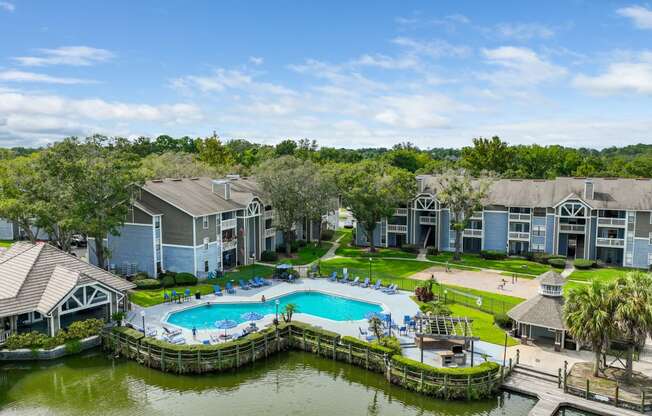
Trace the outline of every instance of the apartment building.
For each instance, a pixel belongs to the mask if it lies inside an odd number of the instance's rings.
[[[647,268],[652,264],[652,179],[594,178],[562,178],[550,180],[517,180],[503,179],[492,182],[483,204],[483,209],[474,213],[463,232],[462,247],[464,252],[478,252],[482,250],[496,250],[518,255],[528,252],[542,252],[575,258],[592,259],[609,264],[628,267]],[[413,200],[395,209],[394,216],[382,220],[377,226],[373,236],[374,245],[390,247],[410,243],[421,247],[432,246],[443,251],[453,251],[455,238],[451,225],[449,210],[437,200],[437,191],[440,187],[438,176],[417,176],[418,192]],[[368,244],[364,231],[357,229],[356,242],[362,245]]]

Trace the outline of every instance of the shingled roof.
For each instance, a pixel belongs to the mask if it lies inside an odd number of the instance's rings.
[[[134,284],[109,272],[89,264],[48,244],[42,243],[32,244],[28,242],[18,242],[0,255],[0,316],[6,316],[35,311],[47,313],[78,284],[93,281],[99,282],[105,286],[117,291],[124,291],[135,288]]]
[[[562,177],[549,180],[527,179],[500,179],[491,183],[484,205],[498,205],[518,207],[553,207],[571,196],[581,199],[595,209],[615,209],[648,210],[652,209],[652,180],[648,179],[606,178],[576,178]],[[439,176],[423,175],[424,190],[435,194],[440,187]],[[584,187],[587,179],[593,183],[593,198],[584,198]]]
[[[506,313],[508,316],[515,321],[541,327],[562,330],[566,329],[562,314],[564,301],[563,297],[551,297],[538,295],[516,306]]]

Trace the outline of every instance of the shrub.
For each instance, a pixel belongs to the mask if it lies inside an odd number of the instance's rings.
[[[166,288],[175,286],[175,280],[174,276],[167,274],[163,276],[163,277],[161,280],[161,286]]]
[[[579,269],[588,269],[594,267],[595,263],[593,260],[585,259],[575,259],[573,263],[574,268]]]
[[[490,260],[502,260],[506,258],[506,253],[501,251],[493,250],[483,250],[480,252],[480,256],[485,259]]]
[[[133,280],[136,281],[140,280],[147,279],[149,278],[148,274],[145,272],[139,272],[133,276]]]
[[[133,282],[135,283],[137,288],[140,289],[153,289],[160,288],[161,286],[161,281],[160,281],[156,279],[140,279]]]
[[[452,313],[450,309],[447,305],[442,302],[438,301],[427,302],[419,306],[421,312],[425,313],[429,313],[436,316],[450,316]]]
[[[78,340],[70,340],[65,343],[65,349],[66,353],[70,354],[77,353],[81,351],[81,342]]]
[[[333,239],[335,232],[334,234],[334,230],[326,229],[325,229],[321,231],[321,240],[330,241]]]
[[[437,248],[433,246],[428,246],[427,248],[426,246],[426,251],[427,255],[437,255],[439,252]]]
[[[423,370],[424,374],[438,376],[447,375],[451,379],[466,379],[469,375],[472,379],[476,377],[483,377],[489,374],[493,374],[499,371],[500,365],[493,362],[485,362],[473,367],[453,368],[438,368],[398,355],[392,356],[392,361],[401,368],[404,366],[418,372]]]
[[[198,281],[198,280],[193,274],[184,272],[182,273],[178,273],[174,278],[176,285],[180,286],[189,285],[196,285]]]
[[[83,339],[95,335],[99,334],[104,326],[104,321],[97,319],[89,319],[87,320],[74,322],[68,327],[66,331],[67,339]]]
[[[403,244],[400,248],[402,251],[415,254],[418,253],[419,249],[418,248],[415,244]]]
[[[57,346],[70,343],[72,349],[76,344],[72,341],[77,341],[91,336],[98,335],[102,329],[104,324],[103,321],[96,319],[89,319],[89,320],[73,322],[66,330],[59,331],[54,337],[50,337],[45,334],[34,331],[22,334],[13,334],[7,339],[6,346],[9,350],[20,349],[51,349]]]
[[[494,316],[494,323],[500,327],[504,329],[508,329],[511,328],[512,322],[511,318],[508,317],[506,313],[500,313]]]
[[[434,283],[435,283],[433,279],[423,282],[417,287],[415,289],[415,296],[418,301],[423,302],[428,302],[434,300],[434,295],[432,289]]]
[[[555,268],[564,268],[565,266],[566,261],[565,259],[555,258],[550,258],[547,263],[550,265]]]
[[[383,354],[388,354],[390,357],[393,353],[393,350],[383,345],[376,343],[371,343],[364,341],[360,340],[357,338],[349,336],[344,336],[341,338],[341,342],[346,345],[351,345],[360,347],[364,348],[368,348],[372,351],[377,352]]]
[[[374,344],[382,346],[390,350],[392,355],[402,355],[400,341],[395,337],[383,337],[378,340],[372,341],[372,345]]]
[[[261,261],[266,262],[272,262],[278,260],[278,254],[275,252],[266,250],[261,253]]]

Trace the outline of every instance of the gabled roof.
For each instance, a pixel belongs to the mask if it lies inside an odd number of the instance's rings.
[[[98,282],[110,289],[121,292],[135,288],[134,284],[109,272],[89,264],[48,244],[42,243],[32,244],[28,242],[17,242],[0,256],[0,289],[2,294],[0,298],[0,316],[6,316],[35,311],[57,304],[70,290],[71,284],[77,284],[94,281]]]
[[[541,327],[562,330],[566,329],[563,319],[563,307],[564,301],[563,297],[551,297],[538,295],[521,303],[506,313],[510,318],[516,321]]]
[[[494,181],[489,188],[487,197],[484,202],[485,205],[500,205],[516,207],[553,207],[571,195],[583,196],[585,183],[589,178],[578,178],[562,177],[550,180],[528,179],[499,179]],[[648,179],[610,178],[590,178],[593,185],[593,199],[580,198],[594,209],[611,209],[652,210],[652,180]],[[438,176],[424,175],[424,191],[436,193],[440,186]]]
[[[537,279],[541,284],[559,286],[563,285],[565,283],[565,279],[560,273],[550,270],[538,276]]]
[[[231,191],[231,198],[227,200],[213,192],[213,179],[206,177],[194,178],[171,179],[148,181],[141,187],[146,191],[193,216],[200,216],[246,208],[254,197],[260,197],[259,185],[254,181],[247,179],[236,179],[230,181]]]

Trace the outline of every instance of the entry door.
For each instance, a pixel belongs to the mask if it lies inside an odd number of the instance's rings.
[[[571,258],[575,258],[576,253],[577,241],[576,237],[574,236],[569,236],[568,238],[567,257]]]

